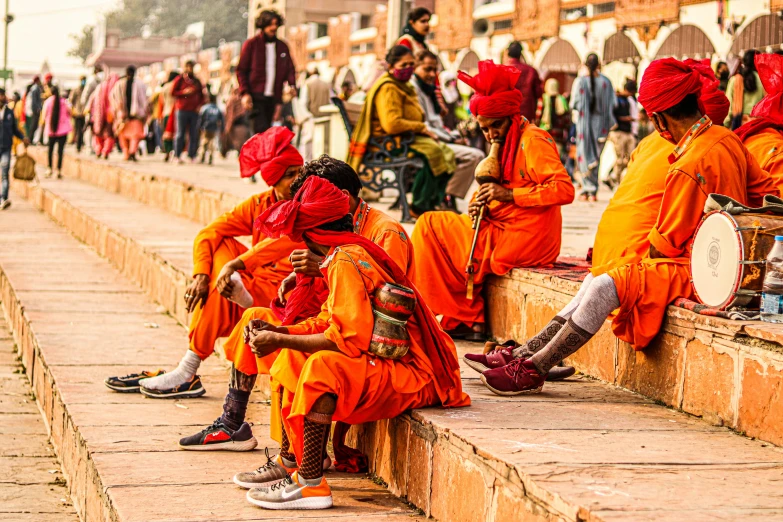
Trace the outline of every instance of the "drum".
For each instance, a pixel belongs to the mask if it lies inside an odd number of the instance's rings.
[[[783,216],[760,214],[732,215],[723,211],[714,211],[704,217],[696,230],[691,247],[690,273],[694,291],[698,300],[705,305],[723,310],[736,307],[758,308],[765,271],[765,260],[774,243],[774,235],[783,233]]]
[[[369,351],[377,356],[392,359],[397,359],[406,355],[410,347],[410,340],[407,330],[407,321],[415,310],[416,302],[415,293],[409,288],[391,283],[387,283],[376,291],[373,302],[374,326]]]

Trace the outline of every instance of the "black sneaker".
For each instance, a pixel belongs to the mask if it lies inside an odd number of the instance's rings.
[[[200,378],[200,376],[196,375],[189,381],[170,389],[164,390],[155,390],[144,388],[142,384],[140,388],[140,392],[147,397],[154,398],[195,398],[203,395],[207,392],[202,385]]]
[[[238,430],[232,430],[223,424],[219,417],[213,424],[196,434],[181,439],[179,443],[180,448],[186,450],[208,451],[213,450],[242,451],[251,451],[257,447],[257,440],[253,435],[250,425],[245,421]]]
[[[136,392],[140,391],[140,381],[144,379],[158,376],[164,374],[165,370],[158,370],[154,372],[146,371],[139,373],[130,374],[122,377],[115,376],[106,378],[104,382],[106,386],[112,390],[123,393]]]

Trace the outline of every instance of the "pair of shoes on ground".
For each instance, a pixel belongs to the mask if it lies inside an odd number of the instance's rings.
[[[143,386],[143,380],[159,376],[164,374],[165,370],[158,370],[153,372],[148,371],[144,371],[123,376],[116,376],[108,377],[104,382],[109,389],[122,393],[134,393],[139,392],[150,398],[170,399],[189,398],[193,398],[201,396],[206,393],[201,381],[200,376],[196,375],[187,381],[169,389],[157,390],[148,389]]]
[[[529,359],[519,358],[514,358],[512,351],[516,346],[516,342],[511,344],[499,345],[493,350],[487,353],[475,354],[467,354],[462,358],[469,367],[481,374],[481,380],[493,393],[503,396],[513,396],[540,392],[545,381],[559,381],[571,376],[575,373],[575,368],[566,366],[559,366],[551,369],[549,373],[542,376]]]
[[[50,178],[53,177],[53,171],[51,168],[47,168],[45,175],[46,178]],[[56,178],[58,179],[62,179],[62,173],[60,169],[56,173]]]

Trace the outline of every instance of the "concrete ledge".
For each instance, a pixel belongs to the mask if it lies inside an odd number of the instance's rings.
[[[591,342],[568,360],[580,371],[601,380],[641,394],[666,405],[703,418],[712,424],[729,427],[741,433],[780,445],[783,444],[783,404],[778,400],[783,390],[783,349],[776,334],[780,327],[759,322],[744,322],[700,315],[680,308],[669,307],[661,332],[644,351],[638,352],[612,335],[609,320]],[[491,279],[487,286],[488,319],[492,334],[499,339],[524,339],[537,333],[577,292],[579,283],[523,270],[514,270],[505,277]]]

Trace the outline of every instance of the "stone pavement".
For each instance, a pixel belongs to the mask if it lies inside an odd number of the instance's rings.
[[[78,517],[72,504],[61,469],[49,440],[48,434],[29,382],[17,357],[13,340],[4,320],[0,320],[0,520],[8,522],[77,522]]]

